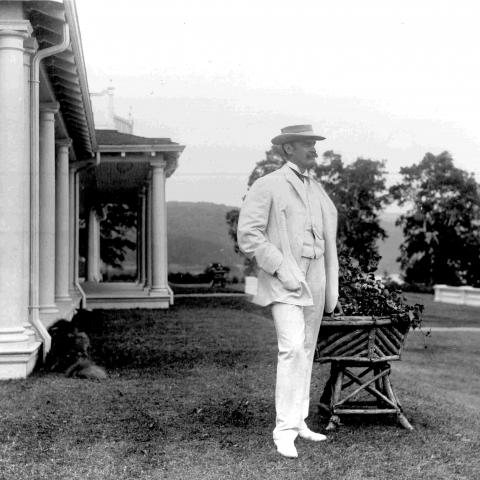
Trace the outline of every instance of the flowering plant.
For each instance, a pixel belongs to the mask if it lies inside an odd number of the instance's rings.
[[[407,324],[414,328],[421,326],[424,305],[418,304],[411,305],[406,303],[406,299],[400,289],[394,283],[376,279],[374,273],[377,267],[379,255],[372,259],[364,270],[360,268],[358,260],[353,257],[348,249],[342,249],[339,253],[340,272],[339,277],[340,287],[339,298],[344,314],[348,316],[389,316],[400,323]]]

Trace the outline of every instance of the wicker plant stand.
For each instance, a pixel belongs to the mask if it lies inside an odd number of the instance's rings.
[[[400,360],[402,348],[410,326],[389,317],[342,316],[344,317],[325,317],[322,322],[315,360],[321,363],[331,362],[331,373],[320,400],[320,408],[331,416],[326,430],[335,430],[340,423],[340,415],[348,415],[395,414],[401,426],[409,430],[414,430],[404,415],[399,401],[394,392],[390,379],[391,368],[388,362]]]

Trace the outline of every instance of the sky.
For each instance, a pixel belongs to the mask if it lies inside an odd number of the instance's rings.
[[[167,182],[167,201],[205,201],[235,206],[241,205],[249,174],[271,145],[270,141],[285,125],[310,124],[327,140],[317,143],[317,153],[333,149],[348,163],[360,157],[386,161],[389,185],[400,180],[399,168],[420,162],[426,152],[437,154],[448,149],[457,166],[475,174],[480,182],[480,54],[479,4],[475,1],[347,0],[177,0],[168,2],[148,0],[76,0],[90,91],[99,92],[110,86],[115,87],[115,111],[125,117],[131,111],[135,122],[134,135],[169,138],[186,146],[176,172]]]

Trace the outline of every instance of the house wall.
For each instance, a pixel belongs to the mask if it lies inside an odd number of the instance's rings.
[[[76,295],[70,257],[70,244],[73,240],[70,227],[69,200],[73,193],[70,188],[79,188],[69,181],[69,162],[71,143],[67,137],[55,93],[44,74],[38,76],[40,85],[31,81],[32,60],[38,48],[32,26],[26,16],[23,2],[0,2],[0,220],[0,338],[0,379],[24,378],[31,372],[37,361],[42,342],[44,353],[48,351],[50,338],[45,328],[61,318],[71,318],[79,302],[80,296]],[[63,210],[63,216],[57,215],[59,210]],[[31,265],[39,266],[36,271]]]
[[[0,198],[0,378],[16,378],[26,376],[33,367],[40,344],[30,333],[26,326],[29,322],[29,310],[28,306],[29,288],[27,264],[29,242],[28,219],[28,204],[30,188],[30,170],[28,150],[27,146],[29,137],[24,127],[28,124],[28,99],[26,95],[28,81],[27,70],[24,65],[24,41],[30,37],[32,30],[30,23],[24,19],[21,5],[1,2],[0,8]]]

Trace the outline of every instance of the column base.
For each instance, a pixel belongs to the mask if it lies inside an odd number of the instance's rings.
[[[87,280],[88,282],[97,283],[102,283],[103,281],[103,276],[99,275],[88,277],[87,275]]]
[[[58,307],[58,303],[70,303],[72,302],[72,298],[70,295],[67,295],[63,296],[55,297],[55,302]]]
[[[27,323],[23,325],[23,327],[28,338],[29,343],[32,344],[37,341],[37,337],[35,329],[33,327],[30,323]]]
[[[55,314],[59,313],[59,310],[55,304],[51,304],[53,305],[41,305],[40,308],[40,314],[42,315],[46,315]]]
[[[150,296],[169,296],[170,292],[169,292],[168,288],[164,287],[151,287],[149,291]]]
[[[4,343],[0,343],[0,380],[15,379],[22,379],[27,377],[33,370],[36,364],[41,343],[42,342],[35,342],[31,343],[26,343],[23,345],[14,347]]]
[[[62,301],[58,301],[57,304],[59,311],[60,312],[56,315],[57,319],[62,319],[71,320],[76,311],[81,297],[77,297],[75,298],[70,298],[67,300],[62,299]]]
[[[26,331],[23,327],[7,327],[5,328],[0,328],[0,350],[4,345],[6,349],[7,348],[14,349],[20,347],[28,342],[29,337]]]

